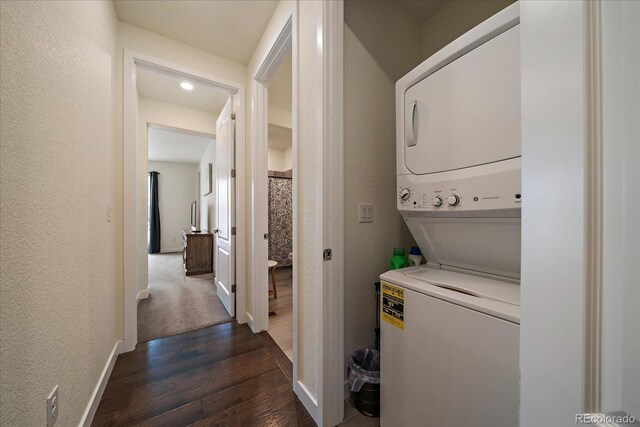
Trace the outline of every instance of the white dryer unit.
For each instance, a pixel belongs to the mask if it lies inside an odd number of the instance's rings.
[[[396,83],[397,139],[397,207],[428,261],[426,266],[387,272],[382,275],[381,376],[381,423],[382,427],[403,426],[516,426],[518,422],[519,286],[520,271],[521,183],[519,3],[515,3],[460,37],[425,61]]]

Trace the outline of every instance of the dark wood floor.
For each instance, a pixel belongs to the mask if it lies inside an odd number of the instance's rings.
[[[267,333],[253,334],[247,325],[239,325],[234,321],[139,344],[134,352],[119,355],[93,422],[94,426],[138,425],[157,426],[315,426],[314,421],[292,391],[292,366],[290,361]]]

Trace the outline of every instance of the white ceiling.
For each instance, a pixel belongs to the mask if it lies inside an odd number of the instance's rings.
[[[241,1],[231,0],[201,1],[189,0],[114,0],[117,16],[120,21],[133,25],[242,64],[248,63],[278,3],[278,0],[245,0]]]
[[[401,2],[412,15],[417,17],[418,22],[422,23],[441,9],[449,0],[401,0]]]
[[[222,110],[230,94],[226,89],[210,85],[194,80],[180,78],[176,75],[170,74],[163,71],[149,69],[142,66],[137,66],[137,86],[139,95],[192,108],[208,111],[218,115]],[[193,84],[194,88],[192,91],[185,91],[180,86],[181,81],[188,81]]]
[[[161,161],[199,164],[200,161],[208,145],[213,139],[204,136],[183,132],[150,126],[148,132],[148,161]]]
[[[291,129],[272,124],[268,124],[268,147],[271,148],[284,149],[288,148],[292,146],[292,131]]]
[[[281,108],[291,112],[292,108],[292,57],[291,52],[282,62],[269,83],[268,90],[268,97],[269,105]]]

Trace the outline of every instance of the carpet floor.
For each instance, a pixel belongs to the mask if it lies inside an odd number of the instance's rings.
[[[212,274],[189,276],[184,275],[181,254],[149,254],[149,297],[139,302],[137,311],[138,327],[138,342],[143,342],[225,322],[232,320],[217,296]]]

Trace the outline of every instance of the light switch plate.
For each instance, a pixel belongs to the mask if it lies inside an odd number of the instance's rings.
[[[107,203],[107,221],[110,222],[112,221],[112,208],[111,203]]]
[[[360,203],[359,206],[359,222],[362,223],[373,223],[373,204],[369,203]]]

